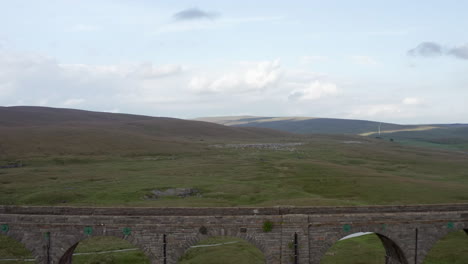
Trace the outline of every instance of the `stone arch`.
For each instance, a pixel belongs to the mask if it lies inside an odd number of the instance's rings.
[[[72,263],[73,254],[80,242],[87,239],[91,239],[94,237],[101,237],[103,236],[108,237],[112,237],[125,240],[134,246],[142,251],[150,261],[151,263],[155,263],[156,259],[150,249],[141,244],[136,237],[131,234],[129,235],[125,235],[119,230],[115,230],[113,231],[108,231],[104,233],[89,235],[83,234],[77,235],[70,239],[63,248],[65,249],[61,253],[60,258],[57,264],[67,264]]]
[[[460,224],[456,224],[449,229],[447,225],[442,228],[438,227],[433,227],[429,229],[425,230],[430,236],[424,236],[424,244],[421,248],[418,260],[418,264],[425,263],[425,260],[428,254],[435,245],[441,240],[445,237],[454,232],[464,231],[468,237],[468,223],[464,224],[458,223]]]
[[[193,246],[206,239],[212,237],[233,237],[242,239],[250,244],[254,246],[262,252],[265,258],[266,263],[270,263],[273,256],[271,254],[267,249],[263,243],[253,234],[244,233],[236,232],[224,232],[224,230],[219,230],[215,231],[212,231],[205,235],[199,233],[190,237],[176,253],[172,260],[175,263]]]
[[[325,241],[324,242],[324,247],[322,247],[322,253],[321,251],[320,261],[322,261],[327,251],[335,244],[341,239],[347,236],[358,233],[362,232],[366,232],[375,234],[381,241],[386,253],[386,256],[384,256],[385,262],[387,264],[409,264],[408,260],[405,253],[396,241],[398,241],[398,239],[388,232],[381,230],[377,230],[370,228],[372,229],[357,230],[352,232],[348,232],[342,231],[335,234]]]
[[[41,234],[27,232],[21,231],[13,231],[11,230],[7,232],[1,232],[0,235],[12,239],[20,244],[30,252],[33,257],[38,263],[42,261],[45,256],[44,251],[45,251],[46,243],[41,243]]]

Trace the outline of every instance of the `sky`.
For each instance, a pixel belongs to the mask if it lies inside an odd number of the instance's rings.
[[[92,0],[0,0],[0,106],[32,105],[183,118],[240,115],[271,116],[304,116],[372,120],[405,124],[442,123],[468,123],[468,6],[468,1],[439,0],[387,1],[380,0],[338,1],[291,0],[287,1],[218,1]]]

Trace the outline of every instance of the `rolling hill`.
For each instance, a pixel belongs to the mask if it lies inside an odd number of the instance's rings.
[[[233,116],[229,117],[201,117],[194,120],[211,122],[236,127],[258,127],[274,129],[284,131],[301,134],[367,134],[378,133],[379,124],[381,127],[381,131],[392,131],[411,130],[424,128],[428,129],[433,127],[432,126],[410,125],[403,125],[388,123],[383,123],[374,121],[345,119],[323,118],[301,117],[266,117],[244,116]]]
[[[263,128],[247,127],[233,127],[204,122],[177,119],[104,113],[65,109],[25,107],[0,108],[2,122],[0,126],[0,166],[20,160],[26,166],[0,169],[0,204],[54,205],[61,204],[77,205],[128,206],[254,206],[297,205],[353,205],[376,204],[439,203],[468,202],[466,173],[468,166],[466,153],[434,149],[415,148],[398,144],[393,141],[355,135],[332,135],[320,134],[298,135]],[[153,199],[152,191],[172,188],[190,188],[199,190],[201,196]]]
[[[266,117],[244,116],[229,116],[227,117],[207,117],[197,118],[196,120],[211,122],[234,127],[254,127],[267,128],[301,134],[335,134],[348,135],[375,136],[413,146],[459,150],[468,151],[468,124],[439,124],[417,125],[403,125],[388,123],[384,123],[373,121],[324,118],[296,117]],[[378,134],[380,125],[381,135]]]
[[[261,140],[272,138],[277,139],[292,136],[288,133],[268,129],[249,127],[229,127],[207,122],[183,120],[174,118],[156,117],[122,114],[95,112],[71,109],[20,106],[22,107],[0,107],[0,156],[48,155],[53,154],[93,154],[157,152],[171,153],[185,151],[195,151],[202,147],[199,142],[203,141],[216,142],[228,139],[232,141]]]

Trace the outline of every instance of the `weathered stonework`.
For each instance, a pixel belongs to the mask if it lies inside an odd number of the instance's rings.
[[[25,245],[40,264],[62,264],[71,263],[71,257],[75,248],[79,242],[92,236],[115,236],[126,240],[142,250],[154,264],[173,264],[182,256],[189,247],[210,236],[230,236],[242,238],[254,245],[262,251],[268,264],[319,264],[328,249],[342,237],[358,232],[375,232],[381,240],[386,250],[387,256],[382,259],[382,263],[395,264],[422,264],[425,256],[435,243],[450,232],[460,230],[468,230],[468,204],[456,204],[452,205],[384,206],[350,207],[284,207],[262,208],[95,208],[53,207],[22,207],[0,206],[0,233],[13,238]],[[264,232],[262,226],[265,221],[271,221],[274,228],[269,232]]]

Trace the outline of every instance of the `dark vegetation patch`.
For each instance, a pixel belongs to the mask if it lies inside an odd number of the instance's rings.
[[[45,191],[33,193],[25,196],[20,199],[24,203],[34,205],[39,205],[45,203],[52,205],[56,205],[63,204],[72,203],[83,198],[83,195],[74,191],[66,190],[68,191]]]
[[[163,189],[156,189],[149,191],[151,192],[143,197],[147,200],[153,200],[165,197],[177,197],[182,198],[194,196],[199,197],[201,197],[201,194],[199,190],[194,188],[167,188]]]

